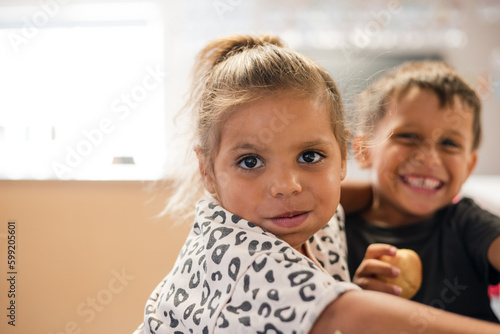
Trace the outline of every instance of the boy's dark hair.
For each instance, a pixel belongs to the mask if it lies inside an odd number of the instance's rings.
[[[482,133],[481,126],[481,102],[479,97],[475,90],[462,78],[454,68],[441,61],[421,61],[419,62],[407,62],[389,72],[377,80],[358,96],[356,107],[361,117],[360,121],[361,131],[365,133],[371,133],[381,119],[384,117],[387,110],[387,106],[391,98],[401,98],[411,88],[416,87],[430,90],[438,96],[441,107],[449,106],[453,106],[454,98],[458,97],[463,104],[471,109],[473,113],[473,138],[472,149],[476,150],[480,145]]]

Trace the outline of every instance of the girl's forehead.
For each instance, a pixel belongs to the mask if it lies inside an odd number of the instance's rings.
[[[276,131],[284,127],[289,126],[295,122],[299,121],[305,115],[330,121],[330,110],[324,102],[315,97],[311,97],[307,96],[303,97],[298,97],[291,94],[282,94],[267,96],[263,98],[232,109],[226,116],[222,128],[223,129],[230,127],[246,127],[249,120],[259,123],[260,122],[263,129],[267,128],[272,131]]]
[[[221,136],[238,136],[245,135],[259,138],[264,142],[283,137],[292,130],[296,132],[303,128],[304,133],[306,128],[310,131],[319,131],[327,126],[331,133],[330,118],[326,107],[315,99],[307,98],[298,98],[291,96],[270,96],[237,109],[232,112],[221,129]]]

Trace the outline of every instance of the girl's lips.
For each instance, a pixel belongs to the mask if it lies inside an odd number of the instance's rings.
[[[275,217],[270,219],[273,223],[279,226],[284,227],[295,227],[301,225],[307,218],[309,214],[309,212],[289,212],[291,213],[286,213],[278,215]]]

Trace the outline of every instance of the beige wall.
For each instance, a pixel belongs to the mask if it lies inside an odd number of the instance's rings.
[[[0,269],[2,273],[0,283],[0,333],[93,333],[131,333],[140,322],[146,300],[153,289],[170,269],[189,229],[189,224],[173,226],[169,220],[154,218],[164,204],[164,195],[147,189],[148,183],[134,182],[27,181],[0,181]],[[7,278],[7,225],[10,220],[16,220],[16,327],[7,326],[7,293],[9,289]]]

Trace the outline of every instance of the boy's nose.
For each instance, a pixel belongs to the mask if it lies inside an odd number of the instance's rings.
[[[282,168],[277,170],[269,176],[269,191],[272,197],[288,197],[292,195],[300,193],[302,190],[302,186],[300,182],[300,178],[298,172],[291,169],[286,169]]]
[[[436,149],[435,145],[431,144],[423,145],[413,152],[413,159],[416,165],[423,165],[427,167],[435,167],[440,165],[441,161],[438,150]]]

